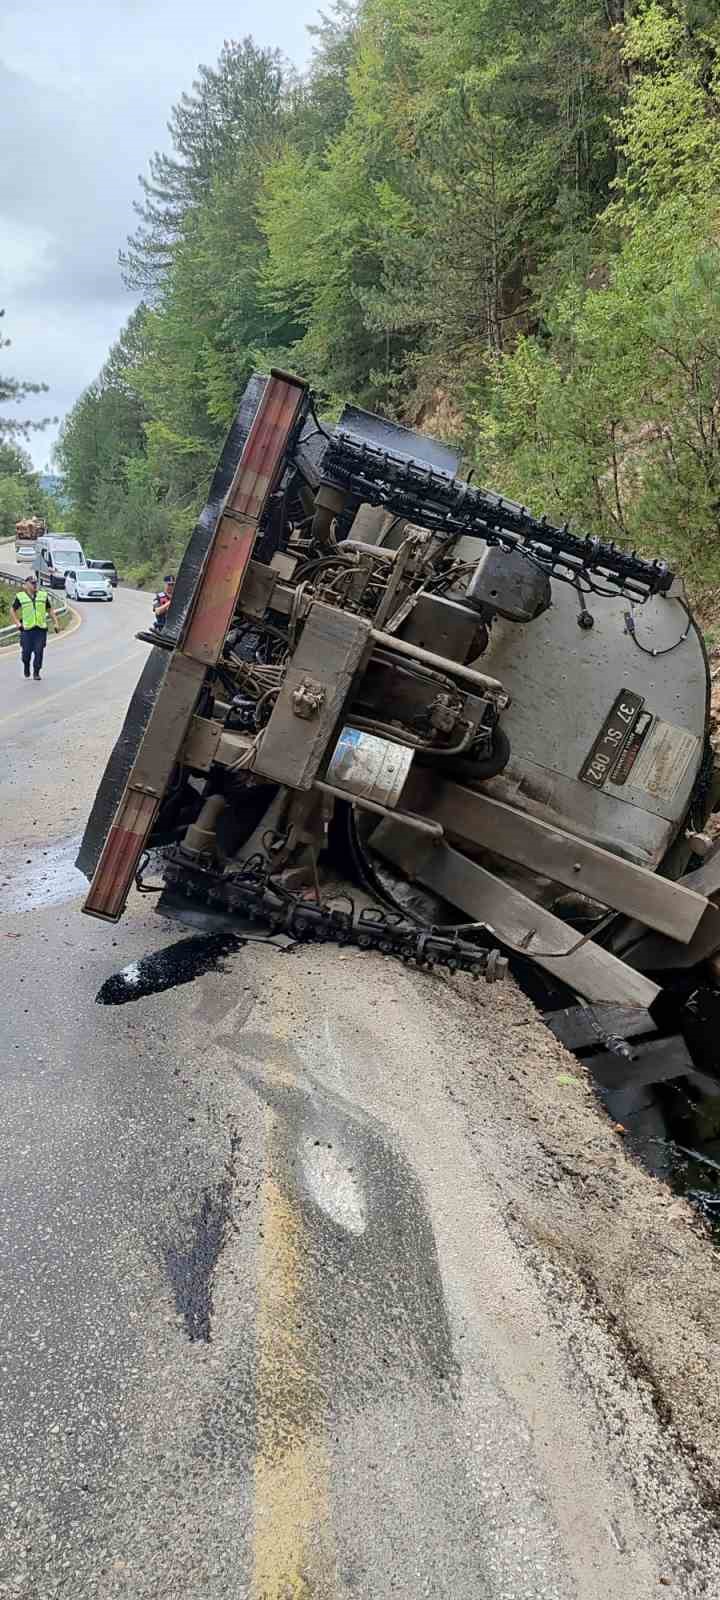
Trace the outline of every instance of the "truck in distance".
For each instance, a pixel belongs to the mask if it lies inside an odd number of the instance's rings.
[[[47,534],[47,525],[44,519],[34,516],[29,518],[18,520],[15,525],[15,553],[17,561],[34,560],[38,541]]]

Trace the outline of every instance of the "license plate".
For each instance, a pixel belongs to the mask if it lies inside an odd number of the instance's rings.
[[[632,691],[623,689],[617,698],[579,773],[580,780],[596,788],[602,788],[612,776],[613,771],[628,743],[645,699]]]

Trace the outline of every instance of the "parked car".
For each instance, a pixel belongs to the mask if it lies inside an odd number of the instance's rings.
[[[98,599],[112,602],[113,598],[111,579],[106,573],[102,573],[85,566],[68,571],[65,576],[65,591],[68,598],[78,600]]]
[[[105,560],[94,558],[90,558],[87,563],[88,567],[101,572],[108,576],[113,587],[117,587],[118,581],[118,573],[114,562],[109,560]]]

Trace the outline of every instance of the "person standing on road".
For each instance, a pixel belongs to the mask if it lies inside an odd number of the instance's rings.
[[[164,578],[164,591],[156,594],[153,605],[153,609],[155,620],[154,625],[157,631],[163,630],[171,603],[175,582],[174,575],[168,574]]]
[[[59,631],[53,604],[47,593],[39,588],[35,577],[28,577],[16,595],[12,608],[20,633],[21,654],[25,679],[30,679],[32,662],[34,679],[39,681],[47,637],[48,615],[52,621],[55,632]]]

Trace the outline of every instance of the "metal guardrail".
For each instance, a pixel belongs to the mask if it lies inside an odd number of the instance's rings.
[[[0,630],[0,648],[19,639],[18,629],[14,624]],[[0,583],[7,584],[18,588],[24,579],[17,573],[10,573],[4,570],[0,570]],[[62,615],[70,609],[63,594],[62,603],[58,604],[55,609],[56,615]]]

